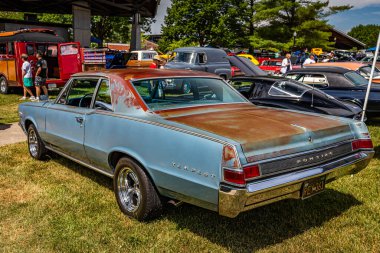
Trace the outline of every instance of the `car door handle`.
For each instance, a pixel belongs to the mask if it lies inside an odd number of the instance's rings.
[[[75,117],[77,122],[81,124],[83,124],[84,119],[82,118],[84,117],[77,116],[79,117]]]

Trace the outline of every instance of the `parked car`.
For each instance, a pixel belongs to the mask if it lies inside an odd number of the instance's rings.
[[[110,70],[102,72],[86,72],[74,75],[54,101],[34,103],[24,103],[19,106],[20,124],[27,135],[29,154],[36,159],[43,159],[47,151],[52,151],[112,178],[117,202],[122,212],[139,220],[144,220],[155,217],[161,212],[163,197],[193,204],[217,212],[221,215],[233,217],[244,211],[288,198],[304,199],[323,191],[326,184],[344,175],[355,173],[366,167],[374,154],[373,146],[365,123],[348,119],[259,107],[255,106],[218,76],[204,72],[191,71],[150,69],[127,69],[121,70]],[[169,82],[187,82],[190,86],[190,93],[178,93],[166,88]]]
[[[371,69],[371,65],[365,63],[357,62],[328,62],[324,63],[308,64],[304,65],[305,68],[316,67],[340,67],[355,71],[361,75],[368,80],[370,77]],[[379,69],[375,67],[375,70],[374,75],[372,81],[374,83],[380,83],[380,71]]]
[[[279,77],[258,76],[256,77],[237,77],[230,80],[230,84],[233,86],[255,105],[259,105],[287,109],[325,114],[356,119],[361,119],[362,108],[355,104],[338,100],[331,96],[311,86],[287,78]]]
[[[63,38],[56,35],[54,31],[46,29],[25,29],[21,30],[6,32],[0,32],[0,93],[4,94],[9,93],[10,89],[19,87],[23,87],[22,74],[22,65],[21,54],[28,54],[28,59],[31,64],[33,76],[35,76],[36,65],[37,61],[36,54],[40,50],[48,65],[48,78],[46,82],[48,88],[52,89],[63,86],[72,74],[82,71],[82,65],[80,53],[80,46],[79,42],[72,42],[66,43]]]
[[[250,60],[253,64],[258,65],[259,65],[259,61],[253,56],[250,54],[244,53],[242,54],[238,54],[237,56],[246,58]]]
[[[269,60],[265,60],[261,63],[260,68],[261,69],[268,72],[268,73],[276,75],[280,75],[281,74],[280,69],[281,71],[282,59],[267,59]]]
[[[226,52],[220,49],[215,48],[199,47],[185,47],[174,50],[176,56],[163,67],[169,69],[182,69],[203,71],[219,75],[225,79],[231,78],[231,66],[227,58]]]
[[[335,67],[314,67],[312,68],[306,68],[293,70],[286,74],[286,77],[308,84],[323,91],[328,94],[338,99],[358,104],[359,106],[363,106],[367,89],[368,81],[357,72],[343,68]],[[372,116],[380,112],[380,87],[375,83],[371,88],[367,111],[367,116]]]
[[[228,56],[227,59],[228,59],[231,66],[232,73],[232,77],[241,76],[262,76],[267,75],[267,73],[251,62],[248,58],[236,56]]]
[[[151,50],[137,50],[135,51],[131,51],[127,63],[127,67],[146,67],[148,68],[153,62],[154,55],[155,56],[159,54],[155,51]]]
[[[372,65],[374,57],[375,56],[367,56],[362,59],[361,60],[362,63],[370,64]],[[376,67],[379,68],[380,68],[380,56],[378,56],[376,62]]]

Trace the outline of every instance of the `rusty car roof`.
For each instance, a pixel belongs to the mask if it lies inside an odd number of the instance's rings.
[[[112,77],[112,76],[121,78],[125,80],[137,79],[154,78],[177,77],[201,77],[216,78],[220,78],[219,76],[214,74],[200,71],[185,70],[175,69],[162,69],[140,68],[127,68],[125,69],[110,70],[94,71],[90,71],[77,73],[72,76],[76,77],[92,75],[103,76],[107,76]]]
[[[340,67],[352,70],[356,70],[364,66],[368,66],[368,62],[367,64],[359,62],[328,62],[324,63],[319,63],[303,65],[306,67],[330,67],[328,66],[335,67]]]

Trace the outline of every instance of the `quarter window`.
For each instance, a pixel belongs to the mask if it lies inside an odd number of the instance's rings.
[[[310,87],[295,82],[283,81],[279,81],[275,83],[274,83],[270,89],[268,93],[268,94],[272,96],[291,97],[301,97],[306,91],[310,90]]]
[[[94,93],[99,79],[95,78],[83,78],[79,79],[73,79],[71,82],[70,87],[63,92],[57,102],[59,104],[63,104],[72,106],[90,108],[92,99]]]
[[[94,105],[96,109],[110,111],[112,111],[111,93],[109,85],[109,81],[105,79],[102,79],[100,84]]]
[[[300,74],[296,79],[296,80],[313,86],[323,88],[321,87],[326,87],[328,86],[328,82],[327,77],[321,74]],[[286,76],[290,78],[292,77]]]
[[[14,43],[12,42],[8,42],[8,54],[10,55],[14,55]]]

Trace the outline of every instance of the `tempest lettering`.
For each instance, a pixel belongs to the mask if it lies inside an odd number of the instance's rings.
[[[311,162],[315,162],[322,159],[331,157],[335,154],[331,151],[318,155],[312,156],[306,158],[300,159],[298,159],[296,163],[298,164]]]
[[[177,168],[177,169],[185,171],[190,172],[206,177],[210,177],[215,180],[216,176],[215,174],[209,174],[208,172],[204,172],[198,169],[194,168],[190,168],[187,166],[186,165],[182,166],[178,163],[174,162],[171,163],[173,164],[171,164],[173,168]]]

